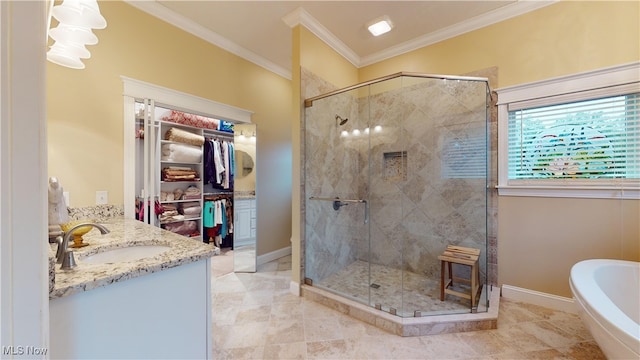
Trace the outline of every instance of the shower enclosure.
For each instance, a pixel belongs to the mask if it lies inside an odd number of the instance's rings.
[[[403,317],[486,311],[488,307],[487,285],[487,238],[488,130],[488,108],[490,93],[486,78],[479,78],[399,73],[305,100],[304,141],[304,273],[305,283],[390,313]],[[479,299],[472,307],[469,300],[447,295],[442,302],[440,298],[440,255],[449,244],[480,249],[480,282],[483,286]],[[469,267],[454,265],[454,275],[469,278]]]

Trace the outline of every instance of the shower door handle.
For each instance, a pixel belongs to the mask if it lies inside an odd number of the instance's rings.
[[[363,203],[365,207],[364,212],[365,210],[364,217],[364,223],[367,224],[369,219],[369,206],[367,200],[361,199],[341,199],[337,197],[333,198],[325,198],[312,196],[308,198],[310,200],[325,201],[329,201],[333,203],[333,208],[337,211],[341,207],[347,205],[350,203]]]
[[[368,224],[369,218],[369,202],[368,204],[367,200],[362,200],[364,204],[365,209],[364,220],[364,224]]]

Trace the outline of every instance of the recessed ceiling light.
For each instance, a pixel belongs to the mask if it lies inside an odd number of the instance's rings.
[[[375,36],[378,36],[388,32],[393,28],[393,24],[389,18],[386,14],[384,17],[377,18],[368,23],[367,27],[370,33]]]

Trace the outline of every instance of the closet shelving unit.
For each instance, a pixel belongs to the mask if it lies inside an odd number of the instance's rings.
[[[159,144],[157,153],[159,157],[158,161],[159,165],[156,170],[159,172],[158,177],[159,182],[157,188],[162,192],[173,193],[176,189],[180,189],[184,192],[191,186],[197,187],[200,192],[200,197],[196,199],[188,199],[160,200],[160,204],[173,204],[178,206],[182,203],[198,202],[201,209],[203,208],[203,198],[202,200],[203,187],[202,182],[203,168],[202,156],[200,162],[184,162],[162,159],[162,146],[172,144],[185,145],[184,143],[167,140],[165,140],[165,134],[170,128],[175,128],[199,135],[203,136],[203,129],[193,127],[172,122],[159,120],[160,132]],[[162,169],[168,167],[177,167],[188,168],[196,171],[198,175],[197,180],[166,181],[162,180]],[[202,210],[198,216],[189,216],[185,215],[182,219],[159,221],[159,225],[163,227],[168,224],[177,223],[185,221],[196,221],[199,235],[202,239]],[[201,153],[203,149],[201,145],[200,149]]]
[[[233,142],[233,133],[166,121],[161,116],[168,110],[175,110],[190,114],[195,114],[210,118],[224,119],[234,124],[251,123],[252,112],[247,110],[142,81],[122,76],[123,88],[124,130],[124,189],[125,217],[139,220],[156,227],[172,224],[174,220],[161,223],[155,213],[155,201],[163,205],[179,205],[197,201],[203,209],[205,193],[233,193],[233,189],[218,189],[205,186],[203,179],[204,162],[189,163],[161,160],[161,145],[172,143],[163,138],[167,128],[174,127],[204,136],[223,137]],[[162,181],[162,167],[180,166],[197,170],[200,178],[196,181]],[[197,199],[160,200],[161,191],[171,191],[180,187],[183,191],[190,186],[195,186],[201,191]],[[189,220],[197,221],[197,229],[203,238],[203,214],[201,210],[199,216],[188,216],[175,222]]]
[[[199,162],[191,162],[170,160],[163,158],[163,146],[173,144],[197,147],[194,145],[166,139],[166,133],[173,128],[210,139],[234,142],[234,132],[229,132],[191,126],[161,119],[163,115],[171,111],[169,107],[155,105],[153,102],[137,102],[136,109],[136,126],[144,129],[144,137],[138,140],[136,162],[144,166],[136,177],[139,200],[148,202],[143,221],[162,228],[187,221],[196,221],[197,238],[204,239],[203,215],[205,196],[219,195],[233,198],[233,186],[225,189],[204,183],[204,145],[198,146],[201,154]],[[164,206],[173,205],[177,209],[183,204],[198,202],[201,210],[198,216],[188,215],[174,219],[163,219],[154,212],[154,204],[155,200]],[[170,167],[193,170],[198,174],[195,180],[163,180],[163,169]],[[182,199],[162,196],[162,193],[173,194],[179,188],[184,195],[189,187],[196,187],[200,194],[197,198]],[[151,185],[146,187],[142,186],[143,182]],[[146,158],[144,154],[145,150],[148,154]]]

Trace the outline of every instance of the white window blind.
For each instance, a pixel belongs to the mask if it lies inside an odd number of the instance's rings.
[[[498,89],[498,190],[500,195],[519,196],[640,199],[640,61],[532,82]]]
[[[508,180],[563,179],[640,179],[640,93],[632,93],[563,103],[510,110],[508,114]]]

